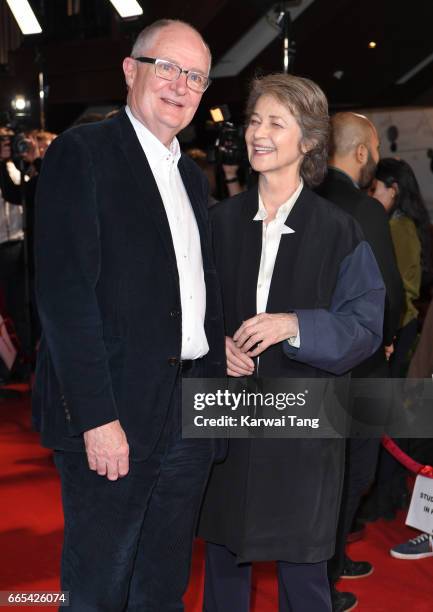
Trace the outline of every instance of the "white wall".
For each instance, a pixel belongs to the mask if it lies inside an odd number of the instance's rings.
[[[424,108],[404,108],[358,111],[368,117],[375,125],[378,131],[381,142],[381,157],[398,157],[403,159],[411,165],[415,173],[432,220],[433,222],[433,174],[430,169],[431,160],[426,156],[429,148],[433,149],[433,108],[426,107]],[[398,128],[399,134],[397,141],[397,151],[392,153],[386,133],[388,129],[392,124]]]

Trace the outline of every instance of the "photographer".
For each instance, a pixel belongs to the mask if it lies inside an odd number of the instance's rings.
[[[32,240],[34,197],[41,160],[41,156],[36,138],[22,134],[15,135],[10,128],[0,127],[0,283],[4,293],[8,317],[12,319],[17,339],[16,342],[21,354],[14,367],[14,373],[17,379],[23,378],[23,365],[22,356],[30,356],[35,342],[30,336],[26,301],[26,275],[24,249],[25,239],[27,240],[29,277],[33,278]],[[24,190],[21,189],[21,172],[13,162],[12,144],[25,164]],[[23,195],[26,204],[27,232],[24,226]],[[35,319],[34,312],[31,317]]]

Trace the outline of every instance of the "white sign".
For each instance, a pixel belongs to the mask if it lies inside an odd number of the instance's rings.
[[[406,524],[423,532],[433,535],[433,478],[429,478],[418,474],[416,479],[410,505],[406,521]]]

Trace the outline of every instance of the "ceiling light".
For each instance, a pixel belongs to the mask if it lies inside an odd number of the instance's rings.
[[[42,29],[28,1],[29,0],[6,0],[13,15],[23,35],[38,34],[42,32]]]
[[[110,0],[111,3],[122,18],[126,18],[138,16],[143,14],[143,10],[137,0]]]
[[[377,44],[375,41],[371,41],[368,43],[368,47],[371,49],[372,49],[376,48]]]
[[[14,97],[15,98],[11,101],[11,105],[14,112],[15,116],[20,117],[26,116],[29,114],[31,105],[29,100],[25,98],[25,96],[19,94]]]

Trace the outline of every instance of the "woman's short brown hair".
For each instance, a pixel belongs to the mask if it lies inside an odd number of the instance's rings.
[[[330,127],[327,98],[319,86],[311,80],[281,73],[264,76],[253,80],[251,86],[246,108],[247,125],[258,100],[262,95],[270,95],[286,107],[295,118],[301,130],[302,135],[301,150],[305,155],[301,165],[300,174],[308,186],[315,187],[321,183],[326,173],[328,153],[328,143]]]

